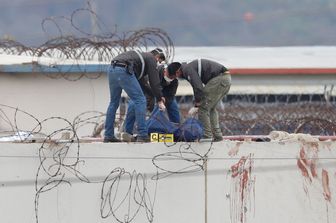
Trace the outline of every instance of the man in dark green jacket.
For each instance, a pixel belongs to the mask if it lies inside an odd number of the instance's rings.
[[[215,141],[221,141],[223,138],[219,123],[218,113],[216,109],[217,105],[229,91],[231,84],[231,76],[228,69],[221,64],[217,63],[217,62],[205,59],[198,59],[186,64],[181,64],[180,69],[177,69],[176,76],[188,80],[192,86],[195,100],[194,107],[189,112],[190,115],[194,115],[198,112],[198,117],[203,126],[204,132],[203,138],[207,139],[211,139]]]

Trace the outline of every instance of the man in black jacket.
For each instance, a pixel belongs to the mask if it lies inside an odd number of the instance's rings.
[[[193,108],[189,112],[190,115],[195,115],[198,111],[198,117],[203,126],[204,132],[203,138],[207,139],[211,139],[215,141],[221,141],[223,138],[219,123],[218,113],[216,109],[217,105],[229,91],[231,84],[231,76],[227,68],[217,62],[205,59],[198,59],[186,64],[180,64],[180,69],[177,70],[176,75],[181,78],[187,79],[193,87],[195,103]]]
[[[140,80],[148,75],[149,84],[160,109],[165,109],[163,94],[157,69],[157,61],[153,53],[140,52],[136,51],[127,51],[116,56],[111,62],[111,64],[108,69],[108,75],[110,94],[110,102],[107,111],[105,125],[105,131],[104,142],[120,142],[120,140],[115,137],[114,132],[115,115],[118,108],[122,90],[124,90],[130,98],[135,104],[135,118],[137,123],[139,135],[138,136],[137,141],[142,142],[148,142],[149,140],[145,121],[146,107],[146,100],[138,80]]]

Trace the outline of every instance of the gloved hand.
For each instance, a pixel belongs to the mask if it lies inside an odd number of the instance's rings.
[[[166,106],[165,106],[163,101],[159,101],[158,104],[158,106],[161,111],[165,111],[166,110]]]
[[[194,116],[198,113],[198,109],[200,108],[197,107],[193,107],[188,111],[188,115],[190,116]]]

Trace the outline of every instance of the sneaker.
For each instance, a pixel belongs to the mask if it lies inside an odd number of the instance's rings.
[[[213,140],[214,142],[218,142],[223,140],[223,136],[219,135],[217,136],[215,136]]]
[[[223,140],[223,136],[215,136],[214,138],[210,137],[204,137],[200,139],[200,142],[218,142]]]
[[[112,138],[104,138],[103,142],[106,143],[111,143],[120,142],[122,141],[114,137]]]
[[[136,140],[136,142],[150,142],[150,140],[149,136],[138,136]]]
[[[123,142],[135,142],[135,137],[133,135],[126,132],[121,132],[120,137]]]
[[[270,138],[266,137],[259,137],[254,140],[257,142],[269,142],[272,140]]]
[[[210,138],[208,137],[203,137],[198,141],[201,142],[213,142],[213,140],[210,136]]]

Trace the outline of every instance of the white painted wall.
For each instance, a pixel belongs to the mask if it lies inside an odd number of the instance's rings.
[[[105,111],[109,101],[109,97],[108,84],[105,72],[99,79],[91,79],[84,77],[77,81],[68,81],[63,78],[55,79],[49,77],[43,74],[19,73],[1,73],[0,78],[0,90],[1,88],[0,100],[1,104],[6,104],[26,110],[41,117],[41,118],[56,115],[67,117],[71,114],[78,114],[90,110],[94,110]]]
[[[14,107],[24,111],[32,115],[40,121],[52,117],[61,117],[71,122],[79,115],[84,112],[93,111],[106,112],[109,101],[109,95],[108,84],[106,74],[102,74],[101,78],[95,79],[91,79],[84,77],[77,81],[69,81],[63,78],[53,79],[43,74],[21,73],[0,73],[0,104]],[[19,113],[17,122],[22,130],[30,130],[37,123],[26,115]],[[47,132],[58,128],[62,128],[64,123],[56,123],[53,125],[43,125]],[[0,118],[0,130],[8,130],[8,125]],[[13,117],[14,117],[13,110],[5,110],[6,115],[10,117],[12,123],[14,122]],[[91,133],[91,129],[83,135]]]
[[[77,144],[67,144],[69,151],[64,147],[52,145],[7,143],[0,143],[0,198],[1,222],[12,223],[37,223],[36,214],[40,223],[68,223],[116,222],[115,217],[126,223],[127,216],[135,218],[131,222],[149,223],[153,214],[153,222],[168,223],[174,222],[215,223],[229,222],[266,223],[300,222],[309,223],[323,222],[327,223],[336,222],[336,149],[335,142],[302,143],[296,142],[279,143],[275,142],[238,142],[224,141],[212,144],[208,143],[179,144],[168,147],[163,144],[116,144],[88,143],[79,145],[79,153],[77,157]],[[116,173],[103,184],[111,172],[118,168],[137,176],[131,180],[124,173],[119,180]],[[51,189],[47,185],[48,174],[58,174],[50,178],[49,183],[63,177],[69,183],[63,183]],[[135,200],[141,201],[139,191],[144,191],[145,187],[146,191],[143,205],[139,207]],[[237,172],[231,171],[243,156],[247,157],[246,163],[242,162]],[[56,161],[59,159],[52,159],[62,148],[65,153],[61,154],[62,166]],[[297,165],[299,156],[308,162],[302,170]],[[322,171],[329,179],[329,184],[323,184]],[[38,170],[41,158],[46,158],[43,169]],[[113,207],[115,216],[108,212],[109,202]],[[101,216],[101,208],[108,217],[104,219]],[[46,191],[40,194],[36,191],[44,187]],[[325,193],[330,191],[330,200],[326,199]],[[307,177],[302,175],[304,169],[307,170]],[[102,198],[108,201],[102,206]],[[207,167],[203,161],[208,157]],[[38,204],[34,201],[39,194]],[[135,186],[138,187],[134,199]],[[145,203],[148,209],[146,214]],[[311,176],[316,172],[316,177]],[[129,187],[131,192],[128,197]],[[76,176],[74,169],[78,171]]]

